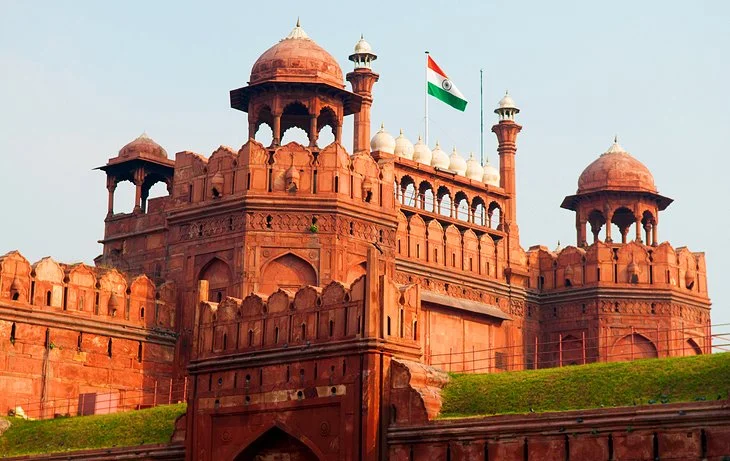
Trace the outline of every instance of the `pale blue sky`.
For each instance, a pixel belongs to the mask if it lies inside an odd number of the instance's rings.
[[[645,1],[297,2],[65,2],[0,0],[0,195],[4,203],[0,221],[0,253],[17,248],[33,261],[49,254],[62,261],[91,261],[99,252],[107,198],[104,175],[91,169],[103,163],[144,130],[171,153],[187,149],[208,155],[220,144],[241,147],[247,136],[246,115],[229,108],[228,90],[245,85],[255,58],[289,32],[299,15],[308,34],[337,58],[346,73],[352,66],[346,59],[362,31],[379,57],[374,66],[381,77],[374,92],[373,133],[382,120],[394,135],[402,127],[413,140],[422,129],[424,50],[429,50],[471,102],[463,114],[432,101],[431,140],[464,153],[479,150],[479,68],[485,70],[486,150],[496,160],[492,109],[507,87],[522,110],[518,120],[524,127],[518,143],[518,213],[523,247],[575,243],[574,214],[558,207],[563,197],[575,192],[577,179],[583,168],[609,147],[616,132],[622,145],[652,170],[660,192],[676,200],[660,217],[659,239],[707,253],[714,323],[730,322],[730,291],[724,283],[730,272],[730,251],[725,240],[729,219],[730,73],[730,1]],[[351,146],[351,120],[346,120],[345,145]]]

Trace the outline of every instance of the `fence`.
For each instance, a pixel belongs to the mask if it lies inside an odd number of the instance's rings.
[[[449,347],[449,352],[435,353],[426,352],[426,364],[448,371],[467,372],[491,372],[515,370],[560,367],[570,365],[598,362],[624,361],[645,358],[697,355],[713,352],[721,352],[730,351],[730,323],[707,326],[705,335],[681,328],[658,330],[631,328],[631,334],[623,333],[619,335],[588,336],[584,333],[577,335],[558,335],[558,341],[540,341],[538,335],[518,345],[456,351]]]
[[[33,401],[29,398],[25,399],[16,399],[12,410],[33,419],[45,419],[63,416],[76,416],[96,414],[104,414],[155,407],[155,406],[182,402],[186,401],[188,389],[188,377],[176,382],[172,378],[164,380],[156,380],[152,386],[144,388],[132,389],[104,389],[94,393],[83,393],[73,397]]]

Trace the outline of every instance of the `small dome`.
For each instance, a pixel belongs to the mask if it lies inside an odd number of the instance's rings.
[[[615,141],[610,148],[583,171],[578,180],[578,194],[604,190],[635,191],[657,193],[653,176],[647,167],[628,153]]]
[[[517,109],[517,107],[514,101],[511,97],[508,92],[506,92],[502,99],[499,101],[498,108],[501,109]]]
[[[156,157],[164,159],[168,159],[167,152],[162,147],[149,137],[146,133],[142,133],[139,137],[124,146],[119,152],[119,157],[148,156]]]
[[[339,88],[344,88],[344,81],[342,71],[338,63],[334,57],[310,38],[298,23],[290,34],[262,54],[254,64],[252,68],[249,83],[251,85],[270,81],[324,83]]]
[[[367,53],[372,54],[372,48],[370,44],[365,40],[363,35],[361,35],[361,37],[354,47],[354,53],[357,54],[363,54]]]
[[[393,154],[396,146],[396,142],[392,135],[389,134],[384,128],[384,124],[381,124],[380,130],[375,134],[371,140],[371,151],[379,151],[391,154]]]
[[[439,144],[437,140],[435,147],[432,152],[431,166],[444,169],[449,169],[450,163],[450,159],[448,155],[441,149]]]
[[[430,165],[432,160],[432,152],[428,147],[423,141],[420,135],[419,136],[417,142],[414,147],[413,156],[413,160],[423,164]]]
[[[414,149],[414,145],[405,137],[402,128],[400,134],[395,140],[395,146],[394,153],[396,156],[405,158],[411,160],[413,159]]]
[[[449,165],[449,169],[455,172],[460,175],[464,175],[466,171],[467,167],[467,163],[466,162],[461,155],[460,156],[454,146],[451,156],[449,157],[450,161]]]
[[[482,181],[484,173],[484,169],[474,157],[473,153],[470,153],[469,158],[466,163],[466,167],[465,176],[470,179],[478,181]]]
[[[500,185],[500,175],[499,170],[489,163],[488,159],[484,167],[484,172],[482,182],[490,186],[499,187]]]

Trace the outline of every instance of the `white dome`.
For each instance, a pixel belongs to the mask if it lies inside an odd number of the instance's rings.
[[[391,154],[393,154],[396,146],[396,142],[392,135],[385,131],[384,124],[381,124],[381,128],[372,138],[370,143],[371,151],[379,151]]]
[[[513,109],[517,109],[517,107],[514,101],[511,97],[507,91],[504,96],[499,102],[499,108],[501,109],[508,108]]]
[[[484,170],[482,181],[486,184],[490,186],[499,187],[500,185],[500,174],[497,168],[491,165],[488,160],[487,161],[483,168]]]
[[[417,142],[414,147],[413,155],[412,159],[417,162],[428,165],[430,165],[432,160],[432,152],[428,147],[423,141],[420,135],[419,136]]]
[[[450,161],[449,165],[449,169],[455,172],[460,175],[464,175],[466,171],[467,167],[466,162],[461,155],[460,156],[454,146],[451,156],[449,157]]]
[[[450,164],[450,160],[448,155],[441,149],[439,144],[437,140],[436,145],[432,152],[431,166],[444,169],[449,169]]]
[[[363,35],[362,34],[360,39],[356,44],[354,49],[354,53],[356,54],[367,53],[372,53],[372,48],[370,44],[365,40]]]
[[[469,158],[466,163],[466,167],[465,176],[470,179],[478,181],[482,181],[484,173],[484,169],[474,157],[473,153],[470,153]]]
[[[399,157],[402,157],[407,159],[412,160],[414,155],[414,145],[404,136],[402,128],[400,134],[395,140],[395,145],[394,154]]]

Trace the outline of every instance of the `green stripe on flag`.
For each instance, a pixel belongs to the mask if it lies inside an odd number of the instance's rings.
[[[457,97],[434,84],[428,81],[428,86],[427,90],[429,94],[444,102],[449,105],[458,110],[463,111],[466,109],[467,101]]]

